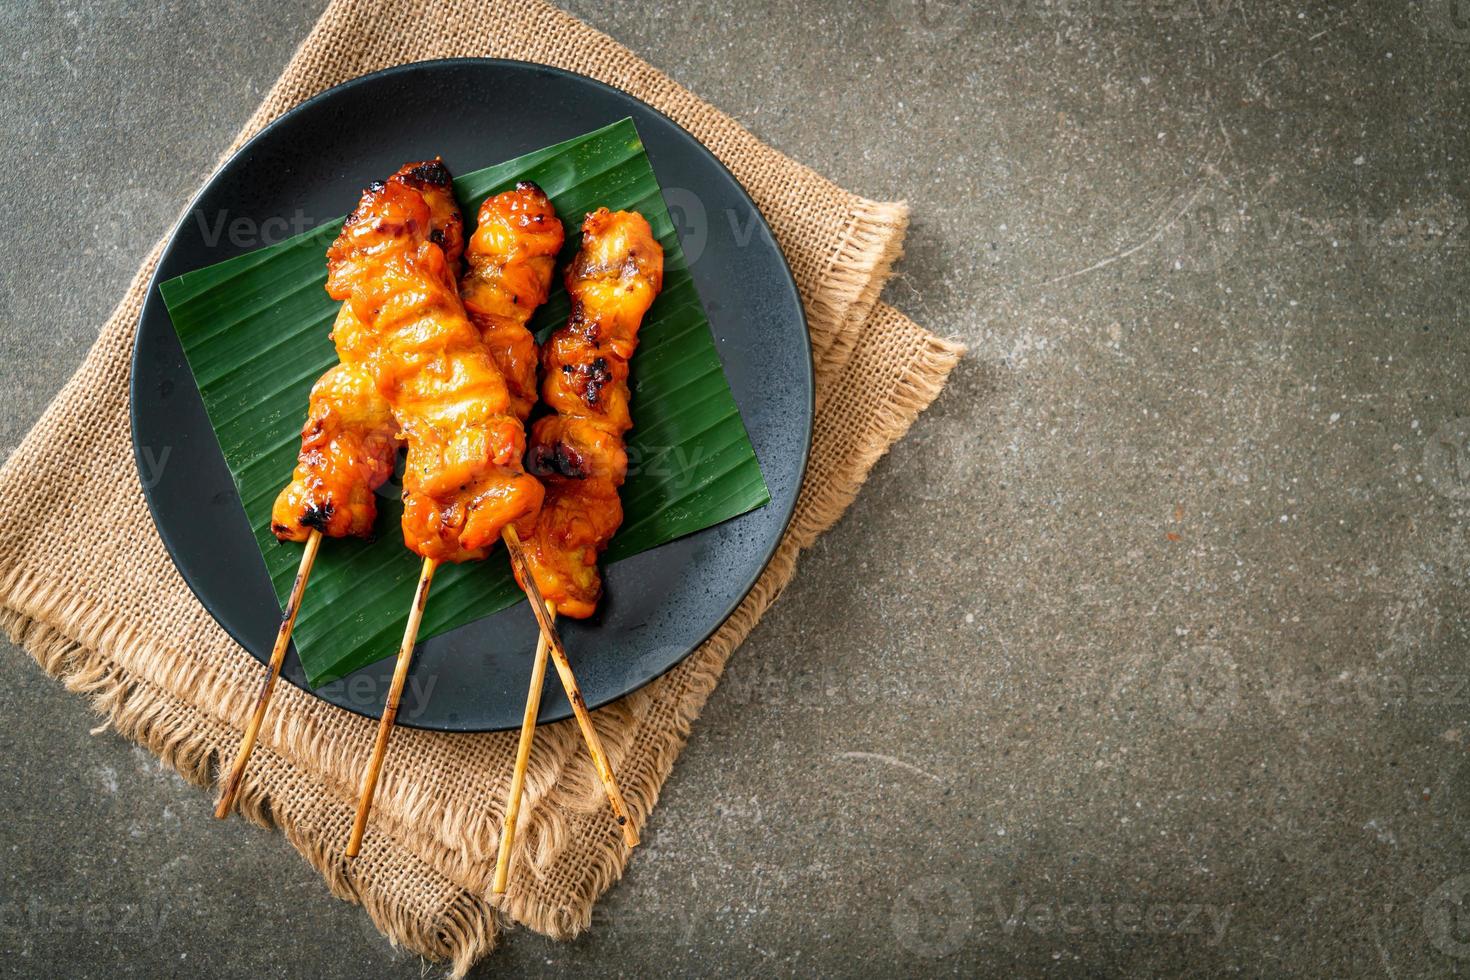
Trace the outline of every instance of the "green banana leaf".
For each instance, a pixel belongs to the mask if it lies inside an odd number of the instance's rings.
[[[665,287],[645,319],[631,372],[636,426],[629,439],[630,473],[622,492],[625,521],[605,557],[614,562],[767,504],[770,495],[723,372],[710,329],[657,181],[631,118],[591,133],[458,178],[454,188],[471,224],[483,198],[530,179],[547,191],[568,231],[563,264],[578,248],[582,214],[601,206],[638,211],[647,218],[665,251]],[[272,502],[294,467],[311,384],[337,360],[328,334],[338,306],[325,294],[325,250],[341,226],[339,221],[269,247],[169,280],[160,288],[277,594],[284,604],[300,559],[301,545],[280,545],[269,530]],[[350,539],[323,542],[293,636],[309,681],[315,687],[396,652],[421,562],[402,544],[397,483],[391,480],[381,493],[378,534],[373,542]],[[502,548],[485,561],[441,568],[420,630],[425,639],[522,601]],[[531,324],[540,339],[565,321],[570,306],[557,274],[555,291]]]

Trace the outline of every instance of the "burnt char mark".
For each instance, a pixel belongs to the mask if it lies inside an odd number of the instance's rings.
[[[597,347],[601,334],[601,325],[599,319],[587,316],[582,300],[574,298],[567,325],[565,329],[584,338],[590,344]],[[569,269],[566,279],[569,287],[574,278]]]
[[[232,770],[224,789],[222,799],[231,799],[237,790],[239,785],[243,778],[243,769],[239,770]],[[257,705],[260,698],[257,696]]]
[[[443,229],[436,228],[431,231],[429,238],[432,242],[442,247],[446,245],[446,237]]]
[[[538,477],[557,475],[570,479],[586,479],[590,474],[585,458],[577,450],[563,442],[559,441],[551,445],[538,445],[533,447],[529,459],[529,469],[532,474]]]
[[[279,538],[283,538],[292,534],[294,529],[280,523],[272,522],[272,532]]]
[[[319,504],[314,504],[307,507],[300,520],[302,525],[325,533],[334,512],[334,505],[330,502]]]
[[[583,388],[583,398],[589,406],[595,407],[598,403],[603,388],[612,381],[612,376],[605,358],[599,356],[593,360],[584,371],[586,378]]]
[[[417,187],[427,186],[440,187],[447,187],[451,181],[451,176],[447,168],[439,158],[434,160],[422,162],[414,166],[404,174],[405,181]]]
[[[299,573],[293,581],[291,593],[283,612],[282,622],[278,631],[278,636],[283,633],[289,635],[293,619],[296,614],[301,585],[301,577]]]
[[[366,200],[360,200],[358,205],[345,219],[344,226],[351,226],[360,220],[368,203]],[[387,186],[383,180],[375,180],[368,185],[363,194],[363,198],[380,193]]]
[[[603,389],[614,379],[605,357],[599,356],[586,365],[563,365],[561,369],[568,384],[576,390],[590,408],[598,405]]]

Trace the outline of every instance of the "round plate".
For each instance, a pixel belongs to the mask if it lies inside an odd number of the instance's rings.
[[[813,387],[810,344],[800,300],[788,267],[754,204],[730,173],[690,134],[643,102],[596,81],[549,67],[499,60],[461,59],[408,65],[359,78],[323,93],[279,118],[236,153],[208,182],[175,230],[155,272],[141,316],[133,362],[131,410],[135,456],[146,497],[161,536],[186,582],[224,629],[263,663],[268,657],[281,613],[244,512],[156,285],[347,213],[366,184],[393,172],[405,161],[440,154],[455,174],[469,172],[578,135],[632,116],[675,216],[730,384],[772,495],[767,507],[607,567],[604,607],[588,622],[564,622],[560,629],[585,697],[593,707],[619,698],[667,672],[707,638],[744,597],[771,557],[792,514],[810,446]],[[421,643],[398,716],[400,724],[447,731],[501,730],[519,727],[537,633],[525,603]],[[376,718],[386,698],[395,651],[384,650],[386,659],[313,692],[333,704]],[[540,719],[569,718],[571,708],[550,671]],[[283,676],[304,688],[304,674],[292,655]],[[231,226],[278,234],[256,239],[228,232]]]

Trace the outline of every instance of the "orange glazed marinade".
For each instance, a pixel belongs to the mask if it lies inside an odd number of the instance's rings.
[[[526,436],[521,419],[514,414],[506,381],[458,297],[456,248],[435,224],[437,193],[452,196],[449,172],[438,160],[404,167],[387,181],[369,186],[328,252],[328,293],[345,304],[333,332],[342,362],[365,367],[390,408],[408,450],[404,479],[404,544],[421,556],[442,561],[482,559],[510,523],[526,534],[533,526],[545,491],[522,467]]]
[[[305,541],[313,529],[329,537],[371,536],[376,517],[376,491],[390,477],[398,446],[398,426],[387,400],[378,392],[375,378],[365,365],[343,362],[329,369],[312,388],[306,422],[302,429],[301,448],[291,483],[278,495],[272,510],[272,531],[280,540]],[[430,238],[439,244],[451,266],[458,262],[463,248],[463,219],[451,188],[425,177],[434,173],[435,161],[407,165],[400,173],[418,187],[430,209]],[[339,310],[338,329],[351,336],[360,332],[347,303]]]
[[[533,534],[526,538],[527,560],[540,593],[562,615],[584,619],[594,612],[601,595],[601,580],[596,561],[623,520],[619,491],[628,469],[623,437],[632,426],[628,372],[642,319],[662,287],[663,253],[646,220],[638,213],[601,209],[586,216],[580,250],[564,277],[573,308],[567,324],[550,337],[542,351],[542,399],[556,414],[539,419],[533,426],[528,466],[546,483],[546,498]]]
[[[506,381],[516,416],[525,421],[537,399],[537,345],[527,326],[532,314],[548,298],[557,254],[564,244],[564,229],[545,193],[535,183],[521,182],[513,189],[486,199],[478,211],[478,224],[466,251],[467,268],[459,285],[466,310]]]

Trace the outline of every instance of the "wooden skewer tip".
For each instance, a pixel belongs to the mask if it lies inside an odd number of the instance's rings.
[[[304,592],[322,539],[322,532],[313,529],[307,539],[300,563],[282,618],[269,662],[267,674],[257,695],[253,711],[242,737],[241,743],[224,785],[221,797],[214,811],[216,819],[225,819],[234,806],[250,756],[253,752],[274,687],[282,668]]]
[[[602,782],[615,818],[621,830],[625,845],[631,848],[639,844],[639,835],[628,810],[572,669],[564,647],[554,624],[554,619],[532,576],[518,535],[512,526],[506,525],[502,534],[507,550],[524,586],[527,597],[550,649],[550,653],[599,777]]]
[[[549,645],[544,632],[538,638],[521,730],[508,798],[492,887],[491,895],[502,895],[506,891],[511,852],[515,838],[525,779],[535,731],[548,660]],[[555,603],[547,603],[548,612],[555,617]]]
[[[395,723],[403,689],[411,662],[430,587],[438,561],[426,558],[423,563],[396,663],[388,696],[380,722],[370,762],[362,784],[355,820],[345,852],[347,859],[355,859],[359,854],[369,815],[386,754],[389,738]]]

